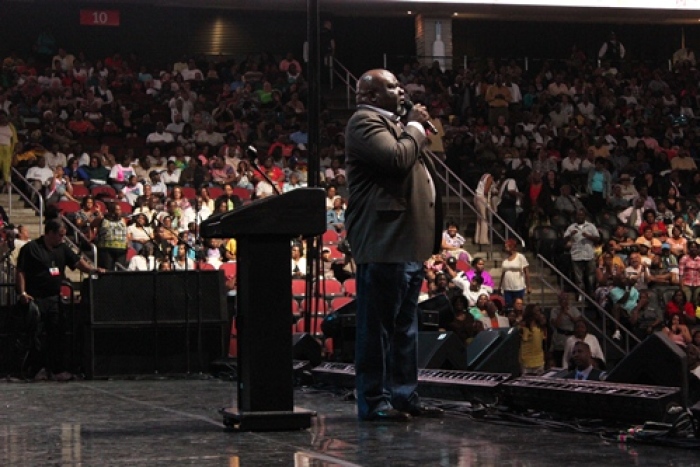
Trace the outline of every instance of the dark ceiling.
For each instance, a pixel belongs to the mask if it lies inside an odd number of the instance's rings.
[[[609,23],[618,24],[627,23],[668,25],[679,24],[700,24],[700,10],[665,10],[561,7],[482,5],[435,2],[424,2],[393,0],[318,0],[322,14],[338,16],[395,16],[413,14],[424,13],[433,16],[451,16],[462,19],[478,19],[524,21],[541,21],[587,23]],[[60,0],[88,6],[105,7],[128,3],[142,5],[147,4],[169,8],[178,7],[247,10],[288,11],[304,11],[307,6],[307,0]],[[4,0],[10,2],[39,3],[48,0]]]

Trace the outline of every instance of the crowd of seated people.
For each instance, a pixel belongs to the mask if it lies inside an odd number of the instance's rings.
[[[397,76],[413,101],[427,104],[439,132],[431,138],[431,149],[469,183],[483,177],[486,167],[491,167],[487,193],[478,193],[500,218],[534,247],[541,227],[554,228],[562,251],[569,252],[575,242],[566,242],[565,233],[582,209],[598,230],[598,236],[588,234],[595,251],[571,251],[569,269],[575,272],[580,291],[596,299],[637,332],[663,328],[645,307],[666,307],[663,294],[656,293],[642,308],[619,282],[622,276],[636,289],[681,286],[687,301],[696,306],[700,284],[694,274],[694,246],[700,227],[697,211],[700,175],[695,163],[700,142],[696,135],[697,71],[686,61],[678,61],[673,70],[605,61],[598,67],[578,53],[569,60],[543,63],[538,69],[524,70],[514,61],[502,65],[492,58],[469,69],[442,70],[438,65],[406,64]],[[48,202],[82,200],[91,194],[98,209],[106,193],[126,211],[145,214],[145,219],[129,218],[128,224],[143,222],[153,230],[151,244],[177,243],[179,236],[197,237],[196,225],[209,214],[236,208],[242,202],[305,186],[307,127],[305,101],[307,90],[301,67],[293,58],[284,71],[278,60],[266,54],[211,64],[197,57],[185,58],[163,69],[140,63],[138,56],[93,58],[65,53],[48,65],[8,56],[4,63],[0,103],[23,138],[14,163]],[[321,179],[328,189],[328,226],[342,237],[347,192],[342,127],[324,113],[321,128]],[[508,298],[501,313],[513,323],[522,321],[512,310],[529,287],[528,266],[513,247],[508,256],[518,263],[501,282]],[[217,265],[235,257],[235,240],[207,240],[196,259]],[[442,242],[448,256],[469,263],[457,226],[448,227]],[[99,239],[93,208],[83,207],[75,212],[90,240]],[[496,286],[480,273],[462,284],[470,294]],[[127,250],[143,250],[144,237],[126,225]],[[249,145],[257,147],[259,163],[276,187],[249,164]],[[528,319],[530,329],[541,321],[536,309]],[[476,243],[488,242],[482,224]],[[692,325],[696,318],[688,313],[681,316]],[[634,249],[645,268],[640,274]]]
[[[211,63],[199,57],[186,57],[167,67],[155,68],[133,56],[91,57],[60,49],[51,63],[43,63],[32,57],[9,56],[3,63],[0,101],[21,138],[12,162],[27,180],[19,184],[36,205],[39,196],[50,209],[53,204],[74,222],[83,239],[105,251],[105,244],[117,245],[116,250],[139,254],[148,242],[158,247],[161,238],[174,246],[184,235],[197,237],[196,226],[213,213],[234,209],[251,199],[262,198],[306,186],[308,129],[305,105],[307,87],[300,63],[289,53],[283,60],[268,55]],[[347,194],[342,166],[343,140],[338,122],[323,120],[321,181]],[[209,240],[196,248],[197,260],[210,263],[235,259],[235,253],[214,251],[231,245],[230,239],[221,239],[219,247]],[[343,231],[345,199],[332,209],[334,229]],[[106,230],[109,218],[108,206],[119,209],[123,230],[116,223]],[[126,255],[113,253],[112,262],[129,268]],[[165,261],[156,247],[157,266]],[[248,158],[257,156],[257,166]]]
[[[442,118],[446,164],[476,189],[475,207],[484,218],[487,205],[500,216],[493,224],[505,223],[527,241],[529,247],[543,253],[573,281],[582,302],[592,298],[641,339],[652,332],[672,329],[679,344],[689,349],[698,317],[700,283],[695,273],[700,223],[698,216],[700,177],[696,161],[700,158],[700,138],[698,134],[698,72],[689,61],[677,60],[672,68],[603,60],[600,65],[572,55],[571,60],[544,63],[536,69],[524,70],[513,61],[505,65],[491,59],[472,68],[445,72],[439,68],[407,64],[398,76],[414,102],[425,102],[433,114]],[[670,298],[677,289],[687,302],[679,314]],[[490,240],[479,220],[474,243],[483,244]],[[564,352],[565,339],[559,338],[557,353]],[[573,319],[563,331],[574,335]],[[615,339],[622,334],[613,326]],[[483,167],[492,167],[486,176]]]

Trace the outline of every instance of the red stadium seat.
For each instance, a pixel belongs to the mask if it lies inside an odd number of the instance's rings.
[[[325,279],[318,282],[318,290],[321,295],[330,300],[335,297],[344,296],[345,294],[342,283],[335,279]]]
[[[291,283],[293,297],[298,299],[306,297],[306,281],[303,279],[292,279],[292,285]]]
[[[318,337],[323,335],[321,327],[322,321],[323,323],[323,318],[319,316],[316,317],[312,316],[311,319],[311,327],[307,331],[304,318],[299,319],[296,324],[296,332],[308,332],[314,336]]]
[[[303,316],[307,311],[314,315],[319,315],[324,316],[328,314],[331,310],[329,303],[323,298],[319,298],[311,300],[306,299],[301,301],[299,307],[300,312]],[[307,310],[307,306],[311,306],[309,310]]]
[[[356,279],[354,278],[348,278],[343,282],[343,286],[345,293],[346,297],[347,296],[353,297],[356,296]]]
[[[197,195],[195,188],[191,187],[182,187],[182,196],[188,200],[192,200],[196,199]]]
[[[91,191],[92,195],[96,197],[99,196],[105,198],[112,199],[116,199],[116,191],[112,186],[108,185],[99,185],[91,187]]]
[[[63,304],[69,304],[73,302],[74,298],[74,293],[73,289],[70,285],[66,284],[62,284],[60,290],[60,299]]]
[[[216,186],[213,186],[208,188],[209,193],[211,198],[215,199],[223,195],[225,191],[221,188]]]
[[[79,184],[73,184],[73,194],[72,192],[73,197],[77,199],[81,199],[81,200],[87,196],[90,195],[90,191],[85,185]]]
[[[252,195],[251,191],[245,188],[241,187],[234,187],[233,190],[233,194],[239,197],[242,201],[246,201],[251,199],[251,195]]]
[[[58,210],[64,215],[77,212],[81,209],[79,203],[74,201],[58,201],[55,205]]]
[[[133,208],[132,207],[128,202],[124,201],[118,201],[119,206],[120,205],[122,213],[122,216],[127,216],[131,214]]]
[[[324,245],[335,245],[340,242],[340,237],[336,230],[334,229],[329,229],[324,232],[322,236],[322,241]]]

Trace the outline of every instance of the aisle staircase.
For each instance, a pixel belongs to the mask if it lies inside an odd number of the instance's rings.
[[[4,208],[8,216],[10,223],[16,227],[20,225],[26,226],[28,230],[30,238],[35,239],[44,234],[44,223],[40,211],[43,215],[43,206],[37,206],[31,203],[28,197],[21,193],[14,184],[11,192],[0,194],[0,203]],[[83,273],[66,268],[66,278],[73,284],[75,288],[79,288],[80,283],[83,278]],[[82,254],[74,244],[69,243],[76,253]]]

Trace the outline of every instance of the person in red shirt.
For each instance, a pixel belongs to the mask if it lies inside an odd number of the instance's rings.
[[[639,227],[639,234],[643,235],[644,231],[647,226],[650,226],[652,229],[654,237],[667,237],[668,231],[666,226],[663,221],[656,221],[656,214],[655,210],[651,209],[645,210],[643,215],[644,219]]]
[[[684,315],[684,322],[691,324],[695,324],[696,320],[695,308],[693,304],[687,301],[685,295],[682,290],[678,289],[674,294],[671,300],[666,304],[666,318],[670,320],[674,315]]]
[[[83,114],[81,110],[76,110],[74,114],[74,118],[69,122],[68,127],[72,132],[82,135],[95,132],[96,130],[95,126],[89,121],[83,118]]]

